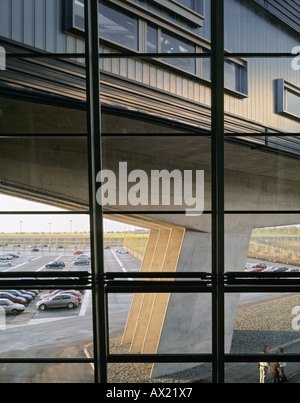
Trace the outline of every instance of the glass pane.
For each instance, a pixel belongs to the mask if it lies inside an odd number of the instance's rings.
[[[108,209],[112,208],[130,211],[145,210],[149,212],[164,211],[169,215],[171,210],[180,211],[186,216],[187,221],[192,223],[192,216],[201,216],[202,212],[210,207],[210,198],[205,188],[209,189],[210,171],[210,137],[189,137],[187,133],[185,137],[177,136],[172,138],[171,143],[168,136],[154,137],[144,137],[119,136],[117,140],[113,137],[106,139],[103,149],[103,170],[96,180],[102,184],[98,192],[99,201]],[[131,158],[133,140],[135,145],[135,159]],[[199,153],[204,156],[199,161]],[[133,127],[133,121],[127,122]]]
[[[117,10],[100,3],[99,6],[100,13],[99,24],[99,32],[100,36],[114,42],[126,47],[136,50],[138,50],[138,22],[137,18],[129,16],[127,13]]]
[[[267,345],[267,353],[278,354],[278,362],[289,384],[290,383],[298,383],[299,379],[299,363],[294,363],[290,362],[284,363],[284,358],[279,357],[281,354],[298,353],[299,327],[299,304],[300,300],[298,294],[287,294],[273,293],[269,294],[263,293],[241,293],[234,329],[230,353],[255,354],[261,354]],[[278,366],[268,360],[268,354],[262,355],[261,365],[265,364],[271,372],[266,371],[263,378],[258,363],[240,363],[228,364],[226,367],[226,382],[231,383],[274,383],[285,382],[285,378],[276,369]]]
[[[147,363],[143,364],[139,363],[120,363],[116,364],[108,364],[108,383],[112,384],[113,383],[146,383],[169,384],[188,383],[184,387],[171,389],[171,391],[167,388],[164,389],[165,397],[188,397],[195,393],[195,386],[190,385],[190,383],[195,383],[199,382],[204,383],[211,383],[212,381],[211,365],[206,363],[201,363],[192,369],[162,376],[156,377],[152,377],[151,374],[153,363]],[[151,397],[161,397],[158,387],[156,389],[152,389],[146,394]],[[116,352],[120,352],[120,349],[116,347]],[[180,363],[175,363],[175,365],[180,365]],[[122,350],[125,351],[124,347]]]
[[[299,336],[299,297],[297,286],[300,277],[299,234],[300,214],[225,214],[225,272],[227,292],[225,296],[225,321],[228,332],[225,337],[227,352],[241,354],[260,354],[265,346],[269,346],[270,353],[276,353],[279,347],[283,347],[286,353],[297,353]],[[260,383],[258,363],[239,364],[235,363],[226,365],[226,382],[253,383]],[[299,365],[288,363],[286,368],[289,369],[289,381],[294,382],[298,374]],[[267,378],[268,383],[273,381],[270,373]]]
[[[81,281],[91,272],[89,220],[87,215],[26,214],[22,215],[1,214],[0,255],[0,267],[1,279],[0,300],[1,358],[25,358],[45,357],[45,361],[49,358],[86,358],[84,347],[93,343],[92,299],[91,292]],[[49,375],[47,382],[73,381],[77,379],[82,382],[87,381],[91,375],[76,373],[79,369],[76,364],[70,372],[69,377],[58,372]],[[51,366],[43,365],[28,365],[22,374],[23,381],[38,381]],[[17,371],[21,366],[17,364],[1,365],[1,381],[5,379],[9,382],[17,382],[21,380]],[[40,374],[37,369],[39,366],[42,368]],[[45,281],[51,282],[48,286]]]
[[[195,53],[195,47],[193,44],[178,38],[172,36],[163,31],[161,33],[161,53]],[[181,69],[182,70],[187,71],[193,74],[197,73],[196,72],[196,66],[195,59],[187,58],[162,58],[162,60]]]
[[[300,214],[253,214],[226,214],[225,219],[225,272],[286,272],[299,271],[300,263],[299,247],[300,235]]]
[[[59,99],[57,105],[50,105],[46,103],[45,98],[41,97],[40,102],[21,101],[16,94],[16,97],[0,98],[0,106],[1,110],[0,119],[0,134],[22,134],[26,135],[35,134],[62,134],[66,133],[81,134],[86,134],[86,111],[82,109],[67,108],[67,104],[64,106],[59,106]]]
[[[239,91],[239,70],[237,66],[235,64],[231,63],[225,63],[224,66],[224,83],[225,87],[238,91]]]
[[[110,330],[109,350],[111,354],[160,354],[177,353],[196,354],[200,353],[207,354],[211,353],[211,296],[202,294],[173,293],[169,294],[161,293],[132,294],[128,293],[108,294],[109,307],[108,305]],[[191,381],[199,377],[210,377],[211,364],[191,363],[180,363],[132,364],[121,364],[119,368],[115,365],[109,365],[109,373],[110,382],[156,382],[162,382],[162,379],[168,379],[168,382],[174,382]],[[197,307],[201,307],[201,315]]]
[[[286,108],[287,112],[288,112],[300,117],[300,95],[292,92],[290,91],[286,91],[286,104],[287,102]]]
[[[157,28],[155,28],[147,24],[147,53],[156,53],[158,50],[158,33]]]
[[[0,235],[0,246],[1,256],[5,255],[14,255],[9,261],[9,268],[2,269],[6,271],[14,271],[20,267],[20,271],[39,271],[53,267],[64,271],[81,269],[90,270],[90,264],[82,266],[78,264],[78,258],[89,260],[90,252],[89,216],[78,214],[31,214],[15,214],[12,215],[8,213],[0,215],[2,231]],[[5,207],[7,202],[11,203],[10,198],[0,195],[1,204]],[[80,250],[82,254],[75,253]],[[18,205],[22,206],[22,202]]]
[[[88,201],[88,186],[87,147],[86,140],[83,138],[72,139],[60,137],[54,138],[34,138],[13,139],[3,138],[0,141],[0,149],[1,181],[2,183],[1,192],[10,195],[66,209],[82,209],[87,207]],[[76,178],[76,186],[73,179]],[[7,209],[11,208],[8,204]]]
[[[227,210],[289,210],[299,210],[298,197],[298,178],[296,173],[299,169],[298,160],[293,158],[299,154],[299,143],[298,138],[274,136],[267,137],[261,133],[261,136],[243,137],[242,136],[234,137],[226,136],[225,145],[225,206]]]
[[[75,363],[51,364],[47,363],[43,364],[37,363],[34,364],[30,363],[28,364],[0,364],[0,370],[1,376],[0,383],[45,383],[43,384],[52,383],[94,383],[94,376],[91,364],[87,363]],[[77,351],[77,355],[75,358],[81,357],[86,358],[82,353],[82,351]]]

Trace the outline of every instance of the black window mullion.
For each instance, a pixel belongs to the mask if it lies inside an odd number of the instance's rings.
[[[98,1],[85,1],[85,34],[87,101],[88,148],[89,170],[89,192],[90,214],[91,252],[91,256],[93,283],[93,317],[94,339],[94,357],[95,383],[107,383],[107,333],[108,329],[107,322],[107,302],[104,290],[104,283],[101,281],[104,270],[104,256],[103,252],[104,246],[104,231],[102,206],[97,202],[96,195],[97,191],[96,184],[96,175],[101,169],[102,162],[101,159],[102,154],[101,139],[100,110],[100,74],[99,51],[99,39],[98,34],[99,26]]]
[[[224,267],[224,0],[212,0],[211,3],[211,97],[212,146],[212,202],[212,273],[214,280],[212,295],[212,323],[213,383],[224,383],[224,285],[223,281]]]

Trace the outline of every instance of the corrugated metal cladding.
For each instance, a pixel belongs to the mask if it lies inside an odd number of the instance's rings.
[[[300,0],[253,0],[262,6],[274,15],[284,21],[299,32],[300,32]]]
[[[291,53],[293,48],[300,45],[299,32],[286,29],[285,25],[272,17],[271,13],[256,3],[261,2],[267,8],[278,6],[285,9],[285,16],[291,18],[290,12],[294,9],[297,16],[300,8],[300,0],[288,0],[284,1],[270,0],[225,0],[225,47],[228,51],[237,52],[280,52]],[[65,32],[64,21],[65,0],[0,0],[0,36],[40,49],[52,52],[82,52],[84,48],[84,41],[80,38]],[[225,108],[228,113],[260,125],[276,130],[288,132],[299,132],[300,121],[293,120],[275,113],[275,79],[282,78],[300,88],[300,73],[291,68],[291,58],[269,59],[248,59],[248,98],[225,94]],[[160,95],[166,94],[175,96],[174,101],[182,99],[210,107],[210,87],[194,76],[182,73],[162,64],[152,64],[142,60],[110,59],[101,60],[102,71],[114,77],[122,79],[124,89],[128,88],[128,83],[137,83],[144,88],[158,91]],[[204,22],[201,33],[205,39],[209,39],[209,28],[210,0],[205,0]],[[114,98],[114,105],[118,107],[118,100]],[[112,51],[106,47],[104,51]]]
[[[84,51],[84,42],[81,38],[77,38],[72,35],[67,35],[64,29],[65,0],[0,0],[0,35],[36,48],[56,53],[67,52],[71,53],[76,52],[80,53]]]

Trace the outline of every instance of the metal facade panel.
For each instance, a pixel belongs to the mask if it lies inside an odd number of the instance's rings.
[[[300,32],[300,4],[299,0],[253,0],[259,4],[267,10],[272,14],[294,29]]]
[[[64,29],[64,20],[65,0],[0,0],[0,36],[44,50],[51,52],[80,52],[84,47],[84,40],[71,35],[67,35]]]

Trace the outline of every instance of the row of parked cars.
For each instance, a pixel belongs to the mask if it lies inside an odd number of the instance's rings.
[[[25,308],[31,301],[35,299],[39,292],[38,290],[0,290],[0,308],[4,309],[7,314],[11,314],[16,315],[23,312]]]
[[[287,266],[279,265],[275,265],[268,267],[267,264],[263,263],[258,263],[252,265],[250,264],[245,267],[245,272],[292,272],[300,272],[300,268],[295,267],[291,268]]]
[[[56,290],[40,296],[40,300],[36,303],[36,307],[40,310],[44,310],[54,308],[69,308],[67,309],[77,308],[80,304],[82,299],[80,291],[74,290]],[[24,312],[26,306],[38,296],[39,292],[38,290],[0,290],[0,308],[4,309],[7,314],[17,315],[18,314]]]
[[[12,253],[8,253],[6,254],[0,255],[0,267],[12,266],[12,261],[14,258],[18,258],[19,256]]]

